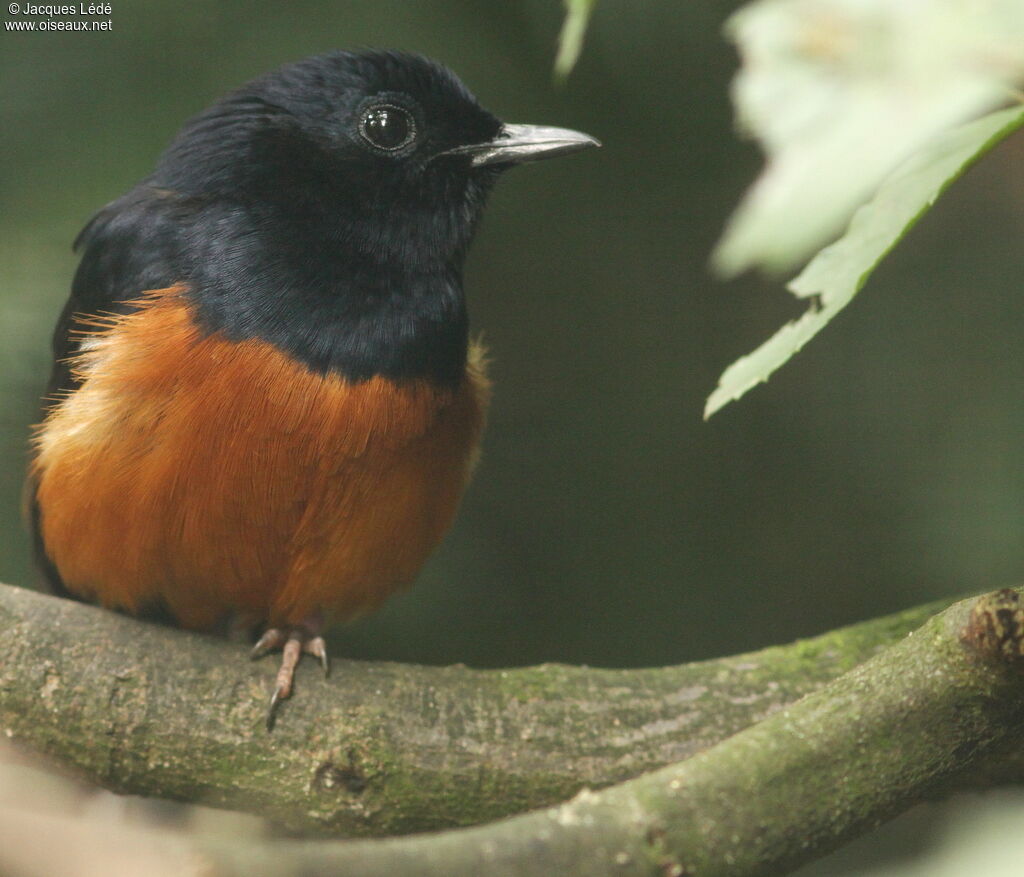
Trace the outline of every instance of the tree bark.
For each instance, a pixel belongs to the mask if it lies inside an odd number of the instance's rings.
[[[1024,778],[1024,609],[1017,591],[1002,591],[955,605],[925,622],[921,628],[796,702],[684,760],[599,792],[582,791],[568,803],[475,828],[379,841],[232,841],[175,837],[165,842],[165,854],[193,863],[197,874],[248,874],[443,875],[669,875],[693,877],[764,877],[783,873],[923,799]],[[789,677],[837,659],[818,649],[823,640],[804,644],[809,656],[787,647]],[[713,662],[727,684],[731,673],[752,673],[756,656]],[[583,703],[593,703],[593,686],[569,676],[569,698],[584,692]],[[11,814],[14,825],[0,817],[6,832],[34,830],[19,814]],[[762,669],[774,660],[778,671],[788,669],[778,650],[767,650]],[[288,741],[263,739],[264,749],[291,749]],[[477,688],[464,681],[451,695],[469,697]],[[694,699],[687,693],[674,705],[684,715]],[[45,682],[52,700],[66,683]],[[847,631],[861,642],[871,624]],[[576,745],[568,733],[562,747],[568,758]],[[33,596],[24,602],[37,611],[45,602]],[[248,724],[254,738],[260,715],[251,715]],[[114,698],[108,711],[116,711],[125,701]],[[900,624],[882,620],[891,633]],[[201,714],[198,726],[208,726],[209,717]],[[55,833],[59,824],[36,831]],[[316,803],[312,783],[306,795]]]
[[[728,658],[660,669],[610,670],[554,665],[498,670],[336,661],[328,680],[311,661],[300,665],[296,695],[283,705],[275,730],[268,735],[263,723],[275,667],[273,661],[249,663],[242,645],[147,624],[89,606],[0,585],[0,624],[7,654],[0,666],[0,731],[112,791],[194,802],[259,814],[296,833],[340,836],[396,834],[477,823],[565,800],[581,789],[605,786],[692,756],[820,687],[920,625],[938,606],[922,607],[785,646]]]

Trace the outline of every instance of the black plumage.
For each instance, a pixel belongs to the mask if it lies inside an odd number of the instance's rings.
[[[429,377],[448,386],[458,380],[464,364],[468,326],[461,276],[464,257],[500,163],[474,167],[468,155],[438,155],[462,145],[488,142],[498,135],[502,124],[481,106],[449,70],[423,57],[394,52],[351,53],[338,51],[289,64],[238,89],[189,121],[163,154],[153,175],[96,214],[77,239],[83,257],[53,344],[58,361],[74,352],[73,313],[119,312],[146,290],[186,283],[203,327],[237,340],[252,336],[269,341],[319,372],[332,371],[351,379]],[[370,103],[396,105],[410,114],[417,131],[413,142],[399,151],[378,150],[359,133],[360,112]],[[59,364],[50,391],[69,388],[68,369]]]

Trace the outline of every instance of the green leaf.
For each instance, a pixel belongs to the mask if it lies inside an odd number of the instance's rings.
[[[1024,83],[1024,1],[1012,0],[759,0],[740,9],[728,20],[727,33],[736,43],[743,62],[731,89],[740,129],[759,140],[766,154],[765,168],[733,214],[711,260],[715,270],[728,277],[753,267],[779,274],[796,269],[846,227],[855,209],[865,203],[886,176],[941,133],[1004,106],[1013,89]]]
[[[584,38],[592,11],[597,0],[565,0],[566,15],[559,38],[559,48],[555,63],[555,72],[557,77],[565,79],[575,66],[582,50]]]
[[[706,402],[705,420],[726,404],[737,399],[785,363],[850,302],[885,255],[906,235],[950,184],[1000,141],[1024,125],[1024,108],[1016,107],[997,112],[942,134],[885,178],[872,200],[856,211],[843,238],[822,250],[788,286],[797,297],[811,299],[812,305],[802,317],[786,325],[754,352],[734,362],[721,376],[718,386]]]

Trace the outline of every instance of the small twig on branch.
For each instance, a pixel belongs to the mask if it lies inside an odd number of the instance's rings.
[[[584,788],[605,786],[685,758],[720,741],[825,684],[918,626],[939,607],[927,606],[792,644],[734,657],[669,668],[621,671],[551,665],[495,671],[338,661],[329,680],[312,671],[299,673],[300,696],[286,703],[276,730],[269,737],[263,726],[266,693],[275,668],[246,662],[238,645],[139,622],[80,604],[0,585],[0,623],[6,650],[0,669],[0,731],[113,791],[202,803],[260,814],[291,830],[311,834],[389,834],[471,824],[562,801]]]

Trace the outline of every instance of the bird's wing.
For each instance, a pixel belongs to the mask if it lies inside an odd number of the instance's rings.
[[[52,344],[54,363],[47,389],[48,402],[75,388],[77,383],[67,360],[78,352],[85,337],[80,318],[124,313],[149,290],[164,288],[182,280],[186,270],[182,237],[186,217],[193,211],[190,202],[173,192],[142,183],[121,198],[105,206],[92,217],[75,240],[74,248],[81,253],[81,260],[73,281],[70,295],[56,326]]]
[[[68,300],[60,316],[52,339],[53,363],[44,401],[45,408],[59,402],[63,396],[74,391],[79,383],[69,360],[77,354],[88,337],[88,326],[81,320],[128,312],[150,290],[163,288],[181,280],[186,269],[183,237],[189,215],[195,205],[173,192],[145,182],[94,214],[73,243],[81,257]],[[44,585],[56,594],[69,595],[47,553],[40,526],[40,511],[36,498],[35,480],[30,473],[24,491],[25,514],[31,531],[36,563]]]

